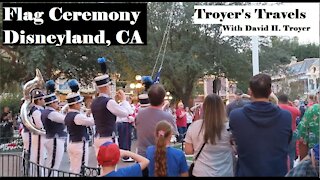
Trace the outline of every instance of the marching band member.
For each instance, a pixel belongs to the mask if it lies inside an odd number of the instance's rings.
[[[25,159],[29,161],[30,159],[30,153],[29,155],[31,148],[31,133],[27,127],[22,123],[21,122],[22,126],[21,135],[23,142],[23,155],[22,155]],[[20,108],[21,106],[24,102],[24,98],[21,99]],[[21,125],[20,126],[21,128]]]
[[[67,84],[68,84],[69,88],[70,88],[72,93],[78,93],[79,89],[80,89],[78,81],[75,79],[70,79]],[[62,107],[60,112],[64,115],[66,115],[68,113],[69,109],[69,105],[70,104],[66,103]],[[68,145],[70,140],[70,132],[69,134],[68,129],[65,129],[67,133],[67,135],[65,147],[65,153],[68,149]],[[81,110],[80,112],[82,113]]]
[[[130,114],[129,117],[122,118],[118,117],[116,119],[116,123],[118,135],[119,136],[118,140],[119,148],[121,149],[130,151],[131,150],[132,130],[133,126],[132,124],[134,121],[134,116],[133,118],[134,110],[131,105],[126,107],[125,107],[129,113]],[[132,158],[128,157],[122,157],[122,161],[125,162],[133,162],[134,160]]]
[[[70,172],[75,173],[80,173],[82,165],[88,166],[89,155],[89,135],[87,131],[87,127],[95,125],[93,118],[90,118],[85,115],[80,113],[81,108],[81,104],[83,100],[83,97],[76,93],[70,93],[67,97],[67,102],[69,106],[69,110],[64,120],[68,130],[69,136],[68,154],[70,161]]]
[[[85,111],[87,117],[92,117],[93,119],[93,116],[91,112],[91,109],[90,109],[92,101],[93,95],[88,95],[84,96],[84,104],[85,104],[84,106],[86,110]],[[93,145],[94,135],[95,129],[95,125],[92,126],[88,127],[87,128],[89,136],[89,143],[90,141],[89,146],[92,146]]]
[[[51,90],[51,94],[47,95],[45,98],[45,109],[42,113],[41,118],[45,128],[46,132],[46,136],[47,140],[46,139],[45,145],[48,154],[47,155],[46,166],[50,168],[57,169],[59,169],[63,157],[64,151],[64,144],[67,137],[67,133],[65,131],[65,127],[64,122],[65,116],[62,114],[58,112],[59,108],[58,100],[54,92],[54,90]],[[48,176],[52,175],[50,171]],[[52,176],[56,176],[55,174]]]
[[[144,109],[150,106],[150,103],[148,98],[148,94],[144,93],[145,94],[140,94],[138,97],[139,101],[135,107],[135,109],[134,118],[136,117],[139,111]],[[136,141],[137,137],[137,133],[135,124],[135,118],[132,124],[134,128],[133,131],[134,138]],[[134,151],[137,152],[137,149]]]
[[[128,117],[129,113],[127,109],[129,109],[130,105],[128,101],[126,101],[126,95],[122,90],[117,92],[119,98],[121,102],[122,100],[121,106],[113,99],[110,96],[111,92],[110,91],[110,86],[112,82],[107,74],[96,77],[94,80],[99,93],[99,96],[94,99],[91,105],[91,111],[93,115],[96,128],[96,132],[94,141],[95,151],[97,156],[99,148],[104,142],[108,141],[113,142],[112,136],[115,128],[116,117],[123,118]],[[126,107],[120,107],[124,105]]]
[[[41,120],[41,115],[44,108],[43,107],[45,103],[44,98],[44,94],[41,90],[37,89],[35,89],[31,91],[31,97],[32,101],[31,108],[29,114],[33,122],[33,123],[37,129],[43,129],[43,124]],[[32,132],[31,139],[31,146],[30,161],[39,165],[42,166],[44,165],[44,159],[45,159],[43,151],[45,140],[46,140],[44,136],[33,133]],[[41,176],[42,171],[40,175],[40,168],[35,169],[33,168],[29,170],[31,170],[31,174],[34,175],[37,173],[37,176]]]

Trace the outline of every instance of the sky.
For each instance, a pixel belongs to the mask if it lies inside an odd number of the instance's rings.
[[[310,23],[317,25],[318,25],[318,33],[316,34],[313,33],[301,35],[302,36],[297,36],[299,39],[299,43],[303,44],[314,43],[319,44],[320,33],[319,32],[320,23],[319,19],[320,13],[319,14],[320,7],[320,3],[284,3],[282,4],[288,5],[292,4],[294,5],[299,4],[299,7],[304,8],[313,7],[317,6],[318,12],[317,11],[318,16],[317,17],[313,17]]]

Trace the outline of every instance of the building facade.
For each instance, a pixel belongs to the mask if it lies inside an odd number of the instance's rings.
[[[235,96],[234,95],[235,92],[237,88],[237,82],[235,81],[230,80],[227,78],[223,76],[205,75],[201,80],[201,81],[203,84],[203,93],[202,98],[197,98],[200,99],[204,99],[207,95],[215,93],[214,92],[214,80],[219,79],[218,81],[219,81],[218,85],[216,87],[216,94],[218,94],[222,99],[226,101],[227,100],[232,101]]]
[[[298,62],[294,56],[291,60],[290,64],[283,66],[277,74],[272,74],[272,89],[275,94],[283,93],[290,94],[294,94],[298,96],[305,96],[309,94],[315,94],[320,88],[320,70],[319,72],[320,66],[320,62],[319,58],[308,58]]]

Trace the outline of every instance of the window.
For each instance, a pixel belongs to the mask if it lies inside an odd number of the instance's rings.
[[[313,79],[309,79],[309,81],[310,89],[313,90],[315,89]]]
[[[304,79],[304,91],[305,93],[308,92],[308,80],[306,79]]]

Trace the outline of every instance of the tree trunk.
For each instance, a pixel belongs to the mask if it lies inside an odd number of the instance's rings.
[[[189,102],[190,98],[190,94],[188,93],[184,94],[181,96],[181,99],[184,105],[184,107],[190,107],[189,103],[190,101]]]

